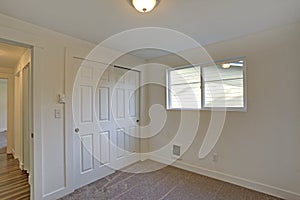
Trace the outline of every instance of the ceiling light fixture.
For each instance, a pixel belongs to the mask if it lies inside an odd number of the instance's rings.
[[[149,12],[154,9],[157,4],[158,4],[159,0],[131,0],[131,2],[134,8],[140,12],[144,13]]]
[[[231,64],[229,63],[224,63],[223,65],[222,63],[222,68],[225,69],[229,69],[231,66]]]

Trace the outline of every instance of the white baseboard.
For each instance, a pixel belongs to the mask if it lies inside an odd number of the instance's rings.
[[[12,148],[11,151],[12,154],[15,159],[16,159],[15,151],[16,150]]]
[[[222,181],[227,182],[244,187],[250,189],[267,194],[277,197],[289,200],[299,200],[300,198],[300,194],[289,191],[279,188],[250,180],[239,177],[234,176],[220,172],[204,168],[194,165],[186,163],[182,161],[177,161],[172,164],[172,166],[185,170],[217,179]],[[171,163],[170,162],[170,160],[166,158],[157,156],[158,155],[153,155],[153,154],[149,156],[149,159],[158,162],[165,164]]]
[[[32,177],[29,173],[28,177],[28,181],[29,185],[32,185]]]
[[[24,164],[23,163],[19,161],[20,163],[19,164],[19,168],[22,170],[24,170]]]
[[[140,159],[142,161],[149,160],[150,159],[150,155],[148,154],[141,154]]]
[[[73,192],[75,190],[68,190],[64,187],[63,187],[59,189],[47,194],[43,195],[43,199],[45,200],[49,200],[58,199],[67,195]]]
[[[12,148],[7,146],[6,149],[7,147],[6,152],[7,150],[7,154],[13,154],[14,156],[14,149],[12,149]]]

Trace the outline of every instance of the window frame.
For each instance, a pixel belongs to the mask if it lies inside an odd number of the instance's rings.
[[[247,112],[247,76],[246,57],[244,56],[240,57],[238,57],[220,60],[219,60],[212,62],[203,63],[195,65],[188,65],[176,67],[170,69],[166,69],[166,109],[169,110],[189,110],[218,111],[228,111],[243,112]],[[209,107],[205,106],[205,84],[203,76],[203,68],[217,65],[221,65],[225,63],[237,62],[238,61],[243,61],[243,102],[244,106],[242,107]],[[200,81],[201,103],[201,108],[172,108],[171,105],[172,105],[170,96],[170,72],[175,70],[187,68],[189,67],[200,67]]]

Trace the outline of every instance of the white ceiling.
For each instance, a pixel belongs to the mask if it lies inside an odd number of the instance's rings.
[[[38,25],[88,41],[95,43],[99,43],[113,35],[129,29],[141,27],[160,27],[173,29],[181,32],[193,38],[203,45],[238,37],[295,22],[300,21],[300,0],[184,0],[162,0],[159,4],[152,12],[144,14],[140,13],[133,9],[127,0],[51,0],[47,1],[35,0],[0,0],[0,12],[7,15]],[[144,57],[152,53],[148,52],[147,54],[142,53]]]
[[[25,53],[26,49],[27,48],[17,46],[4,43],[1,43],[0,41],[0,67],[5,68],[15,68],[18,63],[22,55]]]
[[[148,59],[152,59],[158,57],[159,57],[170,54],[170,52],[158,49],[151,49],[145,48],[147,49],[141,49],[130,52],[130,54],[144,59],[146,60]]]

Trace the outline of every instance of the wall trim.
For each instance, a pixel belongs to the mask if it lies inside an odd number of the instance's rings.
[[[15,149],[13,148],[11,148],[11,154],[13,155],[14,159],[18,159],[15,154]]]
[[[224,173],[221,172],[208,169],[191,164],[181,161],[183,160],[179,160],[175,162],[170,165],[187,171],[189,171],[198,174],[230,183],[250,189],[267,194],[277,197],[290,200],[299,200],[300,198],[300,194],[290,191],[276,187],[257,182],[243,178],[234,176]],[[165,164],[171,163],[171,160],[167,158],[156,155],[151,154],[148,159]]]
[[[150,160],[149,159],[151,160],[151,156],[148,154],[142,153],[144,154],[140,154],[140,161]]]
[[[53,199],[57,199],[63,197],[68,194],[73,192],[75,190],[70,191],[66,193],[65,189],[67,188],[63,187],[61,188],[56,190],[49,193],[43,195],[43,199],[49,200]]]

